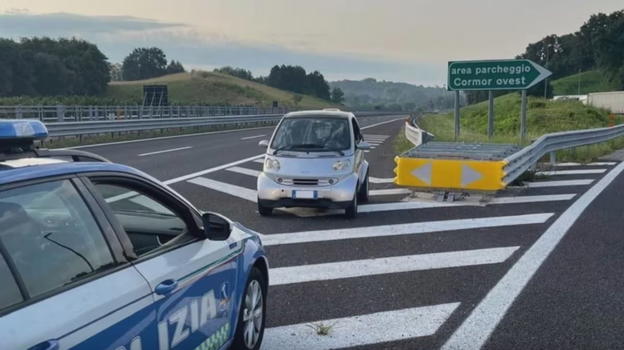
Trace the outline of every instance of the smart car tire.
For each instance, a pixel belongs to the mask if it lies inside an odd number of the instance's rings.
[[[369,200],[369,176],[367,171],[367,173],[364,182],[360,187],[359,191],[358,192],[358,201],[362,203],[367,203]]]
[[[356,217],[358,213],[358,193],[356,193],[353,199],[350,204],[345,210],[345,216],[350,219],[352,219]]]
[[[259,269],[254,267],[249,276],[246,286],[245,293],[241,303],[236,331],[232,345],[230,350],[256,350],[260,349],[265,327],[267,286],[267,282]]]
[[[273,208],[269,207],[266,207],[262,205],[258,202],[258,211],[261,216],[271,216],[273,212]]]

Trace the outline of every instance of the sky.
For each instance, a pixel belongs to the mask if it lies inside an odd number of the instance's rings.
[[[451,60],[512,58],[523,52],[527,45],[551,34],[565,34],[576,31],[592,14],[624,9],[623,0],[523,0],[202,0],[0,0],[0,37],[18,38],[27,36],[78,37],[96,43],[112,63],[121,61],[133,48],[157,46],[164,50],[168,58],[181,61],[187,68],[208,69],[227,65],[247,68],[257,75],[266,75],[274,64],[294,64],[303,66],[307,71],[318,70],[329,80],[375,78],[379,80],[402,81],[422,85],[443,85],[446,79],[447,62]]]

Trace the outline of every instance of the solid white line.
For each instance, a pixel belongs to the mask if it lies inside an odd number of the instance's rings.
[[[264,154],[258,155],[236,161],[200,171],[186,175],[164,181],[162,182],[167,185],[187,180],[207,174],[228,168],[237,165],[257,159],[264,156]]]
[[[571,175],[594,174],[599,174],[603,173],[608,170],[606,169],[581,169],[577,170],[565,170],[545,171],[541,171],[536,173],[536,175],[546,176],[567,175]]]
[[[256,159],[252,162],[261,163],[259,164],[264,164],[264,158],[259,158],[261,159]]]
[[[624,170],[624,163],[620,163],[586,192],[561,215],[520,258],[486,296],[465,320],[444,345],[442,350],[471,349],[479,349],[483,346],[507,312],[517,297],[523,290],[536,272],[566,234],[587,208]]]
[[[233,167],[225,169],[228,171],[250,176],[254,177],[258,177],[260,175],[261,171],[246,168],[235,166]]]
[[[611,166],[617,164],[616,162],[602,162],[582,163],[569,162],[567,163],[556,163],[555,165],[556,167],[575,166]]]
[[[222,182],[202,177],[199,177],[188,180],[188,182],[208,188],[214,190],[226,193],[233,196],[248,200],[248,201],[257,202],[257,191],[249,189],[243,187]]]
[[[206,132],[180,135],[165,136],[133,140],[120,141],[104,143],[84,145],[69,147],[62,149],[78,149],[83,148],[104,146],[113,145],[124,144],[148,141],[170,139],[186,137],[198,136],[215,134],[219,134],[241,132],[259,129],[274,128],[274,126],[266,126],[264,127],[258,127],[239,129]]]
[[[400,121],[398,120],[404,121],[405,119],[405,117],[401,117],[401,118],[394,119],[370,125],[362,127],[361,126],[361,130],[363,130],[386,124],[393,122]]]
[[[369,195],[374,196],[393,195],[410,194],[413,192],[412,191],[406,188],[393,188],[391,189],[370,190],[369,191]]]
[[[434,335],[461,303],[456,302],[436,305],[426,306],[361,315],[271,328],[266,328],[261,348],[263,350],[287,349],[292,350],[325,350],[368,345]],[[318,324],[332,325],[329,335],[318,335],[313,326]]]
[[[460,219],[410,223],[404,224],[385,225],[337,229],[308,231],[288,233],[272,234],[265,234],[261,236],[264,246],[270,246],[302,243],[380,237],[421,234],[448,231],[453,231],[480,228],[535,224],[540,224],[545,222],[555,214],[551,213],[537,213],[524,215],[491,217]]]
[[[519,247],[505,247],[471,250],[435,253],[357,260],[276,268],[272,268],[270,272],[270,285],[273,286],[307,282],[332,280],[376,275],[450,268],[501,263],[508,259]]]
[[[582,179],[578,180],[571,180],[549,181],[527,182],[523,183],[526,187],[533,188],[556,187],[573,186],[580,186],[587,185],[591,184],[594,180],[590,179]]]
[[[390,135],[386,135],[370,134],[363,134],[363,135],[365,138],[368,137],[387,138],[391,136]]]
[[[247,140],[263,137],[267,135],[265,134],[261,134],[263,135],[258,135],[246,137],[241,138],[241,140]]]
[[[394,182],[394,178],[383,178],[369,177],[369,181],[372,183],[378,183],[376,184],[387,183],[392,183]]]
[[[164,150],[151,152],[146,153],[138,154],[139,157],[154,155],[159,154],[172,152],[189,149],[193,147],[191,146],[185,146],[187,147],[182,147]]]

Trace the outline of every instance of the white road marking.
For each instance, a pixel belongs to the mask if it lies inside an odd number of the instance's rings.
[[[536,173],[536,175],[543,176],[569,175],[573,175],[596,174],[601,174],[608,170],[606,169],[580,169],[578,170],[565,170],[545,171],[541,171]]]
[[[369,195],[372,196],[393,195],[411,194],[413,192],[409,189],[405,188],[393,188],[391,189],[390,189],[369,190]]]
[[[383,178],[369,177],[370,184],[371,183],[381,184],[384,183],[394,183],[394,178]]]
[[[576,196],[576,194],[558,194],[556,195],[544,195],[526,196],[504,197],[497,197],[492,199],[488,204],[506,204],[529,203],[541,202],[560,201],[565,201],[570,200]]]
[[[259,158],[261,159],[256,159],[252,162],[261,163],[259,164],[264,164],[264,158]]]
[[[325,350],[368,345],[434,335],[461,303],[451,303],[396,310],[313,322],[269,328],[265,332],[261,349],[266,350],[284,349],[295,350]],[[321,323],[325,325],[332,325],[329,334],[324,336],[318,335],[313,326]]]
[[[188,180],[188,182],[218,191],[256,203],[257,201],[257,192],[253,190],[243,187],[202,177],[199,177]]]
[[[460,219],[423,222],[418,222],[403,224],[386,225],[310,231],[261,235],[262,241],[265,246],[275,246],[279,245],[354,239],[420,234],[447,231],[454,231],[481,228],[485,228],[534,224],[542,224],[555,214],[551,213],[537,213],[524,215],[491,217]]]
[[[555,165],[556,167],[575,166],[611,166],[617,164],[616,162],[602,162],[582,163],[569,162],[565,163],[556,163]]]
[[[398,121],[400,120],[403,121],[405,120],[405,117],[400,117],[402,118],[398,118],[390,120],[377,123],[370,125],[365,126],[360,128],[362,130],[363,130],[386,124]]]
[[[221,192],[240,198],[255,202],[257,201],[257,190],[252,189],[202,177],[198,177],[187,181],[194,184],[195,184],[217,191]],[[399,188],[395,189],[369,190],[369,196],[399,195],[402,194],[412,194],[409,189]],[[226,168],[229,171],[256,177],[260,172],[255,170],[239,167]]]
[[[591,184],[595,180],[589,179],[582,179],[578,180],[571,180],[551,181],[524,182],[524,186],[531,188],[557,187],[572,186],[582,186]]]
[[[274,268],[270,269],[270,285],[273,286],[318,281],[322,281],[369,276],[387,274],[471,266],[501,263],[508,259],[519,247],[505,247],[471,250],[434,253],[368,259],[286,267]]]
[[[586,192],[563,213],[553,223],[540,237],[519,259],[496,285],[490,291],[443,346],[442,350],[471,349],[479,349],[483,346],[507,312],[517,297],[523,290],[536,272],[587,208],[624,170],[624,163],[620,163]]]
[[[169,149],[158,151],[150,152],[146,153],[138,154],[139,157],[154,155],[159,154],[172,152],[189,149],[193,147],[191,146],[187,146],[185,147],[181,147],[177,148]]]
[[[386,138],[390,137],[390,135],[386,135],[370,134],[363,134],[364,138],[370,137],[377,138]]]
[[[163,181],[164,184],[169,185],[175,183],[185,181],[197,177],[210,173],[225,169],[230,167],[251,161],[259,158],[264,156],[264,154],[258,155],[236,161],[200,171],[182,176]]]
[[[235,166],[233,167],[225,169],[228,171],[250,176],[254,177],[258,177],[260,175],[261,171],[246,168]]]
[[[357,210],[361,213],[380,212],[388,211],[403,210],[425,209],[429,208],[456,207],[478,205],[477,203],[465,201],[453,202],[421,201],[411,201],[407,202],[398,202],[360,205]],[[572,199],[576,194],[561,194],[559,195],[544,195],[528,196],[500,197],[494,198],[489,202],[483,204],[494,205],[527,203],[557,201],[563,201]]]
[[[249,140],[258,138],[266,136],[266,134],[261,134],[263,135],[258,135],[246,137],[241,138],[241,140]]]

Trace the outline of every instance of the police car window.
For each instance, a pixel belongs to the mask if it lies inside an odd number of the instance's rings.
[[[0,289],[0,310],[13,305],[20,303],[23,299],[16,281],[7,264],[4,257],[0,256],[0,284],[3,286]]]
[[[24,282],[28,294],[32,297],[48,292],[114,266],[114,259],[99,227],[77,190],[69,180],[62,180],[12,189],[0,193],[0,242],[15,266],[16,271]]]
[[[187,226],[183,219],[161,202],[146,194],[135,191],[131,188],[118,184],[96,183],[95,186],[112,210],[118,220],[123,227],[132,243],[136,254],[140,256],[148,253],[164,245],[188,231]]]

